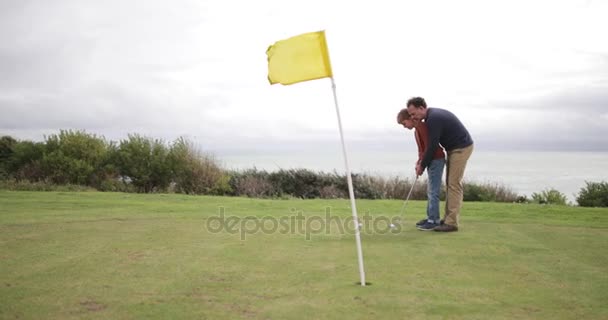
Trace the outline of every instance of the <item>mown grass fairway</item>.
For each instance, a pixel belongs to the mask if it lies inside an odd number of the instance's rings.
[[[303,234],[262,233],[250,234],[242,242],[238,233],[210,233],[206,227],[207,218],[218,215],[219,207],[224,207],[226,216],[282,217],[301,210],[305,216],[325,216],[325,207],[332,206],[332,214],[344,218],[350,217],[349,200],[266,200],[239,198],[85,192],[76,193],[0,191],[0,319],[235,319],[389,319],[607,319],[608,312],[608,210],[516,204],[465,203],[459,233],[443,234],[416,231],[412,224],[422,217],[425,202],[409,202],[403,229],[399,234],[364,234],[362,238],[367,278],[373,285],[363,288],[354,284],[359,280],[354,238],[350,233],[313,234],[308,241]],[[402,201],[358,201],[360,216],[366,212],[376,216],[398,216]]]

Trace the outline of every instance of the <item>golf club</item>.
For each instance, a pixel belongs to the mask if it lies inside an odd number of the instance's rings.
[[[412,193],[413,189],[415,186],[418,179],[418,177],[417,175],[405,200],[403,205],[401,209],[401,211],[399,215],[400,217],[402,216],[407,203]]]

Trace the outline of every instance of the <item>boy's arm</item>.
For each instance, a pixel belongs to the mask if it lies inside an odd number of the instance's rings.
[[[416,127],[415,132],[415,136],[417,144],[418,150],[418,159],[417,164],[420,164],[424,156],[425,148],[425,138],[428,134],[428,131],[425,123],[421,123]]]
[[[422,172],[424,171],[431,162],[436,151],[439,146],[439,138],[441,130],[441,124],[428,118],[429,121],[426,122],[428,134],[426,135],[424,143],[425,145],[425,151],[420,164]]]

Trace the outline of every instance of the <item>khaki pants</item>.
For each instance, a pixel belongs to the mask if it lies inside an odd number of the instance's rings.
[[[473,151],[473,145],[461,149],[457,149],[447,152],[446,175],[446,182],[447,190],[444,224],[458,226],[461,204],[462,206],[463,194],[463,178],[467,162]]]

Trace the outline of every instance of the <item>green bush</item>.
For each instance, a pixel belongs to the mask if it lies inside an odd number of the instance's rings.
[[[132,134],[126,139],[116,143],[83,131],[60,130],[59,134],[50,135],[42,142],[18,141],[8,136],[0,137],[0,180],[25,181],[23,188],[47,189],[49,185],[86,185],[102,191],[135,192],[175,192],[189,194],[202,194],[281,198],[349,198],[346,174],[335,171],[330,173],[313,171],[306,169],[282,169],[274,172],[260,171],[255,168],[242,171],[225,171],[214,157],[199,150],[188,140],[181,137],[169,145],[160,140]],[[364,173],[353,173],[352,178],[355,196],[359,199],[405,199],[410,191],[412,200],[427,200],[427,180],[420,179],[412,189],[414,181],[397,177],[388,178]],[[464,201],[496,201],[513,202],[518,200],[517,195],[508,188],[497,184],[484,184],[464,183]],[[550,199],[542,199],[542,193],[537,202],[553,201],[553,194],[546,194]],[[442,186],[441,199],[445,201],[445,186]],[[27,181],[42,181],[38,184],[27,184]]]
[[[194,144],[182,137],[176,140],[172,145],[168,157],[171,169],[176,192],[188,194],[208,194],[229,193],[229,188],[223,171],[215,159],[210,155],[204,153],[196,148]]]
[[[579,206],[586,207],[608,207],[608,182],[586,182],[586,187],[581,188],[577,196],[576,200]]]
[[[548,189],[538,193],[533,193],[531,197],[533,202],[541,204],[567,205],[567,200],[566,196],[562,193],[555,189]]]
[[[4,136],[0,138],[0,179],[4,179],[8,178],[10,171],[9,164],[14,152],[15,145],[17,144],[17,141],[13,138],[9,136]]]
[[[4,190],[19,191],[51,191],[66,192],[89,191],[96,191],[93,188],[86,186],[70,184],[59,185],[52,182],[46,181],[37,181],[33,182],[26,180],[20,180],[10,179],[8,180],[0,180],[0,189]]]
[[[95,171],[95,167],[91,164],[81,159],[66,156],[61,150],[57,150],[44,155],[41,161],[41,167],[44,173],[45,178],[57,184],[70,184],[87,185],[89,182]]]
[[[171,164],[168,160],[169,150],[162,140],[154,139],[134,134],[130,134],[127,139],[121,141],[114,157],[116,166],[121,176],[129,179],[138,192],[163,192],[167,189],[171,181]]]
[[[273,172],[261,171],[255,168],[242,171],[229,172],[230,178],[228,182],[230,193],[223,193],[237,196],[260,197],[314,198],[348,198],[349,194],[346,176],[336,173],[315,172],[305,169],[283,169]],[[409,191],[412,190],[410,200],[427,200],[427,180],[420,179],[412,189],[413,181],[396,177],[388,178],[366,174],[352,174],[355,195],[356,199],[405,199]],[[464,183],[464,201],[484,201],[515,202],[519,196],[503,184],[486,184]],[[445,187],[442,187],[440,199],[445,200]]]
[[[44,174],[41,168],[40,160],[42,160],[45,150],[45,143],[37,143],[29,141],[19,141],[14,145],[12,154],[6,165],[8,173],[8,177],[12,177],[18,180],[24,180],[22,179],[33,181],[44,180]]]
[[[208,192],[208,194],[213,195],[223,196],[224,195],[228,195],[232,194],[233,191],[229,183],[231,178],[229,174],[222,173],[218,180],[215,183]]]
[[[405,199],[407,196],[409,191],[412,187],[413,182],[408,179],[402,179],[398,177],[392,177],[385,180],[383,184],[384,190],[383,194],[385,199]],[[420,200],[426,199],[426,181],[420,179],[416,184],[412,192],[411,199]]]
[[[231,194],[236,196],[259,197],[259,198],[274,197],[278,195],[269,178],[270,174],[266,171],[261,171],[256,168],[248,169],[244,171],[235,171],[231,173],[228,183]]]
[[[305,169],[291,169],[287,170],[281,169],[279,171],[273,172],[268,175],[268,179],[278,196],[288,195],[294,197],[307,199],[320,197],[320,189],[323,184],[321,175],[319,175],[312,171]]]
[[[382,191],[383,189],[383,185],[382,181],[383,179],[364,174],[352,174],[353,185],[355,196],[356,198],[367,199],[382,199],[383,195]]]
[[[105,192],[136,192],[135,188],[132,184],[122,180],[118,178],[110,178],[100,182],[97,188],[97,190]]]
[[[60,133],[51,135],[46,138],[44,154],[41,160],[41,166],[45,179],[48,179],[58,184],[64,184],[95,185],[95,182],[100,181],[103,177],[102,169],[108,153],[108,144],[103,137],[99,137],[84,131],[60,130]]]
[[[492,194],[489,193],[487,189],[485,189],[481,186],[476,184],[464,184],[463,189],[463,201],[494,201]]]
[[[254,197],[295,198],[307,199],[324,197],[329,198],[334,198],[340,195],[348,195],[345,178],[341,177],[336,174],[332,174],[320,172],[315,172],[305,169],[291,169],[287,170],[283,169],[273,172],[269,172],[255,168],[242,171],[231,172],[229,182],[231,195]]]
[[[496,183],[481,183],[481,184],[470,182],[466,182],[463,186],[463,201],[482,201],[486,202],[490,201],[503,202],[518,202],[518,195],[506,186]]]
[[[320,194],[320,198],[327,199],[331,199],[348,198],[348,194],[338,188],[334,185],[328,185],[330,186],[325,186],[323,187],[319,190]]]

